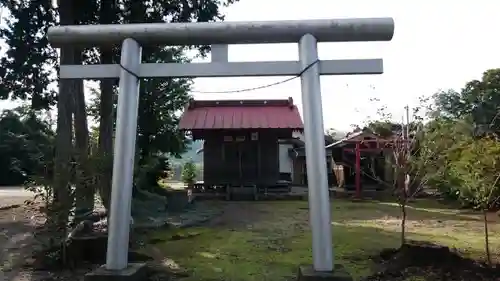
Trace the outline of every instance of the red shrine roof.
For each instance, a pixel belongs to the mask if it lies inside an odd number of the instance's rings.
[[[284,129],[303,130],[303,124],[297,106],[293,104],[292,98],[285,100],[215,100],[211,101],[205,100],[191,100],[187,106],[186,109],[181,117],[179,126],[181,130],[196,130],[219,129]]]

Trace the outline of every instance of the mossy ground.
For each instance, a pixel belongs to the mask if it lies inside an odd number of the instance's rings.
[[[225,211],[223,215],[205,226],[185,229],[173,229],[161,230],[148,234],[147,239],[155,242],[148,245],[143,250],[168,267],[185,272],[184,280],[231,280],[236,281],[289,280],[296,275],[298,264],[311,264],[311,235],[308,224],[308,206],[306,201],[264,201],[260,202],[212,202],[207,204],[223,204]],[[343,264],[357,280],[371,274],[374,269],[375,262],[372,257],[377,256],[382,249],[399,247],[400,241],[400,232],[399,207],[394,203],[371,201],[352,202],[348,200],[334,199],[332,203],[333,239],[336,262]],[[420,200],[410,205],[407,226],[408,239],[427,241],[457,248],[467,256],[479,259],[484,257],[483,230],[483,223],[480,215],[470,212],[464,212],[444,206],[430,200]],[[498,259],[500,251],[500,224],[497,217],[492,215],[490,226],[490,246],[494,257]]]

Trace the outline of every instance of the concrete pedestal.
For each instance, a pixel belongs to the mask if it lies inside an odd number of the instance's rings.
[[[147,277],[147,272],[145,263],[130,263],[126,269],[122,270],[115,270],[117,271],[107,270],[104,265],[100,267],[92,272],[85,274],[84,281],[145,281]]]
[[[345,269],[342,265],[335,265],[333,271],[329,272],[319,272],[314,270],[313,266],[307,265],[305,266],[300,266],[298,274],[298,281],[353,281],[353,279],[350,275]]]

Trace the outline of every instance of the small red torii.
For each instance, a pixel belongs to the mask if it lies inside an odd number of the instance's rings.
[[[373,139],[358,139],[355,138],[351,139],[347,139],[343,142],[350,143],[355,143],[355,149],[349,148],[344,148],[343,147],[344,151],[355,152],[355,198],[361,198],[361,152],[379,152],[386,148],[390,147],[396,142],[404,140],[398,138],[396,139],[390,138],[392,139],[371,138]],[[375,147],[362,148],[360,144],[371,144],[375,142]]]

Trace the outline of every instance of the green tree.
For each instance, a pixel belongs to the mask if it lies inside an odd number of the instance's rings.
[[[54,174],[52,185],[54,195],[50,208],[52,212],[48,221],[55,223],[59,241],[66,233],[70,211],[74,204],[73,184],[76,185],[77,211],[83,213],[93,208],[93,199],[96,182],[104,204],[109,210],[112,171],[114,112],[116,97],[117,81],[107,80],[100,82],[98,115],[99,125],[97,155],[89,155],[91,143],[87,121],[87,113],[82,80],[57,80],[57,59],[62,64],[98,63],[116,63],[120,49],[110,47],[83,49],[76,46],[66,46],[60,49],[59,55],[48,43],[46,35],[48,27],[59,24],[63,25],[156,22],[202,22],[223,20],[220,7],[236,2],[233,0],[182,1],[174,0],[135,1],[131,0],[92,0],[88,1],[60,0],[54,6],[52,0],[31,1],[27,0],[1,0],[0,5],[8,9],[10,14],[6,27],[0,28],[0,36],[9,48],[5,56],[0,59],[0,98],[29,101],[33,110],[47,109],[57,104],[57,127],[55,141]],[[177,113],[187,99],[190,81],[183,79],[159,79],[142,81],[141,104],[140,112],[147,112],[139,121],[139,147],[144,159],[161,151],[176,155],[184,149],[185,143],[184,135],[177,131]],[[197,48],[203,56],[209,49],[205,46],[189,46],[178,48],[167,48],[163,46],[143,48],[143,62],[156,62],[185,61],[184,51]],[[76,180],[72,181],[72,167],[76,169]],[[57,97],[53,89],[57,82],[59,87]]]
[[[457,153],[461,149],[460,145],[464,138],[468,138],[471,134],[473,130],[469,122],[461,120],[452,120],[442,117],[438,117],[425,124],[423,131],[424,136],[421,140],[418,157],[414,159],[416,165],[422,166],[422,170],[428,177],[430,186],[435,187],[444,195],[450,199],[458,199],[460,191],[455,174],[451,170],[452,163],[457,160]]]
[[[162,22],[183,22],[194,21],[201,22],[223,20],[220,7],[234,3],[234,0],[186,1],[159,0],[146,2],[134,1],[83,1],[60,0],[57,9],[50,0],[36,1],[2,0],[1,4],[9,10],[12,17],[5,29],[1,30],[2,37],[9,46],[9,50],[3,59],[0,74],[2,87],[0,93],[1,98],[29,99],[34,106],[43,108],[55,103],[55,93],[49,87],[56,79],[55,70],[57,59],[55,50],[49,46],[45,35],[48,27],[59,23],[64,24]],[[141,94],[141,106],[147,114],[139,120],[140,126],[139,142],[144,156],[148,154],[152,155],[159,150],[169,153],[176,154],[184,149],[185,137],[176,130],[176,113],[186,101],[190,81],[183,79],[156,79],[142,82],[144,90]],[[89,172],[85,165],[89,152],[88,127],[86,123],[82,85],[79,81],[60,81],[58,110],[57,159],[56,164],[57,168],[55,184],[62,189],[68,187],[71,152],[76,151],[81,176]],[[100,192],[106,206],[109,205],[112,165],[112,150],[116,81],[107,80],[100,83],[98,118],[100,123],[98,138],[98,151],[103,168],[99,177]],[[112,63],[117,62],[118,49],[96,48],[82,50],[64,47],[61,51],[61,63],[78,63],[82,61],[88,63]],[[157,47],[143,48],[144,62],[166,62],[184,60],[183,52],[189,49],[198,48],[203,54],[209,49],[205,46],[188,46],[179,48]],[[72,141],[73,113],[74,114],[75,142]],[[77,149],[71,149],[73,142]]]
[[[50,123],[46,122],[32,110],[28,107],[19,107],[12,110],[4,110],[0,116],[0,185],[22,185],[28,181],[33,177],[42,173],[45,169],[43,162],[51,162],[54,142],[54,133],[50,127]],[[52,167],[45,172],[51,173]]]
[[[333,142],[337,141],[341,139],[345,136],[345,133],[339,131],[333,128],[329,128],[331,129],[327,129],[325,133],[325,139],[329,139],[328,138]]]
[[[55,71],[57,64],[57,57],[55,49],[49,47],[46,34],[48,28],[56,24],[73,24],[90,23],[93,15],[91,11],[94,7],[96,1],[87,1],[80,3],[70,0],[61,0],[57,2],[58,10],[50,0],[34,1],[2,0],[1,5],[9,10],[10,16],[5,27],[0,30],[1,36],[9,48],[5,56],[1,57],[2,68],[0,72],[0,97],[4,99],[25,100],[30,101],[32,110],[48,110],[56,102],[54,86],[58,79]],[[59,84],[59,93],[57,97],[57,128],[55,158],[55,177],[53,183],[55,201],[59,203],[58,212],[63,225],[73,204],[70,198],[70,169],[73,156],[73,125],[75,129],[78,166],[79,174],[84,175],[87,156],[88,138],[88,129],[86,125],[86,114],[82,81],[63,80]],[[71,47],[61,48],[59,58],[61,64],[73,64],[81,62],[81,50]],[[81,181],[77,179],[78,190],[81,191]],[[73,123],[73,113],[75,118]]]
[[[433,115],[456,120],[460,119],[463,120],[467,118],[476,126],[485,128],[497,134],[500,130],[500,119],[497,112],[500,108],[500,69],[490,69],[484,72],[481,80],[473,80],[467,83],[464,88],[459,91],[449,90],[440,92],[434,95],[435,103],[433,107]]]
[[[195,162],[189,161],[185,163],[182,170],[182,181],[188,185],[188,187],[192,187],[194,184],[195,183],[197,174],[196,173],[196,167],[194,163]]]
[[[496,138],[489,137],[479,139],[469,138],[461,143],[462,148],[460,152],[457,160],[452,162],[452,169],[460,183],[460,198],[483,212],[484,224],[485,249],[488,262],[491,265],[491,258],[489,246],[489,238],[487,212],[500,200],[500,187],[499,183],[500,173],[500,143]]]
[[[46,33],[48,28],[56,24],[57,12],[52,5],[52,1],[48,0],[35,1],[1,0],[0,5],[10,11],[10,17],[5,19],[5,25],[0,28],[0,37],[8,47],[5,55],[0,59],[0,99],[29,100],[33,109],[45,109],[56,103],[56,91],[48,86],[57,81],[53,70],[57,64],[57,55],[54,49],[48,47]]]
[[[401,124],[398,124],[391,121],[375,120],[373,121],[372,121],[367,124],[367,128],[368,128],[376,134],[380,136],[385,138],[387,137],[391,137],[396,134],[401,132],[402,128]]]
[[[187,141],[182,133],[177,130],[178,114],[189,98],[188,92],[192,81],[188,79],[149,79],[141,81],[140,104],[138,126],[138,137],[139,163],[145,163],[149,157],[161,153],[166,153],[177,156],[184,151]],[[124,4],[119,13],[123,16],[116,18],[110,18],[111,13],[103,13],[100,23],[109,23],[113,22],[126,23],[149,22],[202,22],[224,20],[220,7],[232,4],[236,0],[182,1],[161,0],[148,2],[132,1],[128,0]],[[98,105],[99,119],[100,123],[99,144],[100,158],[107,159],[99,185],[102,190],[101,195],[106,206],[109,204],[112,164],[112,135],[114,124],[114,99],[116,88],[101,80]],[[205,46],[194,46],[172,47],[157,46],[143,48],[143,62],[188,62],[184,52],[191,49],[198,49],[203,56],[209,48]],[[116,52],[101,50],[101,63],[117,62]],[[108,9],[116,9],[116,6],[108,7]],[[102,21],[107,14],[106,22]]]
[[[498,93],[500,89],[500,69],[491,69],[484,72],[481,79],[468,82],[460,91],[450,90],[440,91],[433,96],[429,112],[430,121],[426,125],[426,136],[423,147],[433,151],[434,168],[428,172],[433,174],[430,182],[451,198],[460,199],[460,191],[455,173],[451,173],[451,164],[458,159],[462,141],[473,136],[486,136],[492,133],[498,135],[500,123],[498,112],[500,108],[500,99]],[[462,200],[463,204],[469,204]]]

